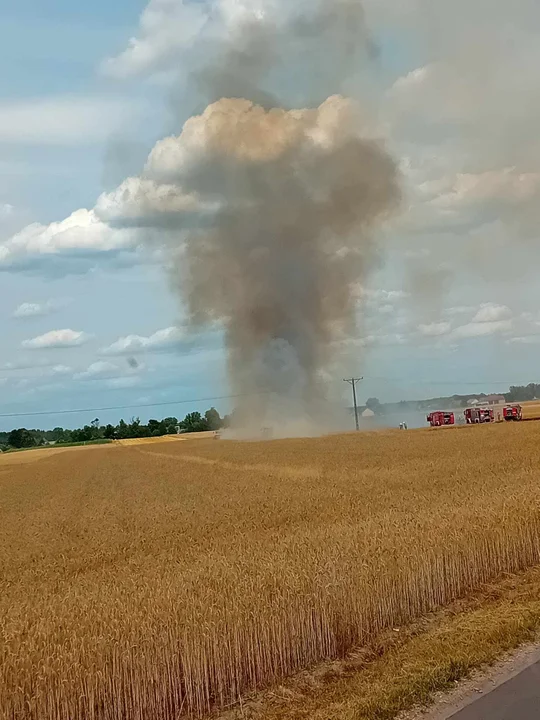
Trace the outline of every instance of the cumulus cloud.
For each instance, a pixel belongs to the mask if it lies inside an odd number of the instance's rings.
[[[452,333],[453,338],[464,338],[484,337],[499,334],[506,334],[512,331],[513,327],[512,320],[499,320],[501,321],[485,322],[472,322],[457,328]]]
[[[59,303],[53,300],[49,300],[43,303],[23,303],[17,307],[13,314],[13,318],[26,318],[41,317],[49,315],[59,307]]]
[[[204,210],[204,204],[196,193],[186,193],[177,185],[165,183],[161,184],[152,179],[132,177],[124,181],[115,191],[101,195],[95,207],[95,214],[101,220],[113,226],[133,226],[137,227],[152,226],[166,226],[180,215],[186,215]]]
[[[27,269],[38,263],[53,259],[67,261],[91,261],[101,254],[117,253],[135,247],[137,239],[133,232],[125,229],[113,228],[102,221],[93,210],[80,209],[62,221],[44,225],[37,223],[29,225],[6,241],[0,243],[0,270]]]
[[[35,338],[23,341],[22,347],[26,349],[38,350],[45,349],[70,348],[82,346],[90,340],[91,336],[81,331],[74,331],[70,329],[54,330]]]
[[[472,323],[491,323],[504,320],[508,320],[512,315],[512,311],[506,306],[493,303],[485,303],[480,306],[480,308],[474,317]]]
[[[70,145],[92,144],[108,138],[112,132],[121,127],[134,109],[116,97],[93,97],[61,96],[0,102],[0,142],[12,144],[17,143],[29,144]]]
[[[520,336],[509,338],[506,342],[509,344],[535,345],[540,344],[540,335],[531,335],[527,336]]]
[[[107,355],[127,355],[136,354],[142,352],[152,352],[173,351],[189,344],[186,336],[181,330],[176,327],[170,327],[159,331],[149,336],[131,335],[120,338],[110,346],[103,349],[100,354]]]
[[[73,373],[73,369],[70,367],[65,365],[59,364],[54,366],[50,368],[49,374],[55,376],[59,376],[70,375]]]
[[[74,379],[85,380],[91,380],[99,378],[109,378],[118,376],[121,372],[120,367],[112,363],[104,361],[98,361],[93,363],[84,371],[76,374]]]

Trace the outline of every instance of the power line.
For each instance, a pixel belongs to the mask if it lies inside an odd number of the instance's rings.
[[[136,404],[120,406],[113,406],[97,408],[69,409],[54,411],[47,411],[20,413],[16,413],[0,414],[0,418],[30,417],[63,415],[85,413],[95,413],[119,410],[123,410],[160,407],[189,404],[193,403],[217,401],[241,398],[242,397],[262,395],[266,393],[248,393],[246,394],[230,395],[192,399],[143,404]]]
[[[51,411],[25,412],[8,413],[0,414],[0,418],[37,417],[67,415],[87,413],[96,413],[120,410],[129,410],[164,407],[194,403],[228,400],[251,396],[262,396],[269,393],[260,392],[199,398],[192,399],[161,402],[110,406],[106,407],[55,410]],[[482,384],[510,386],[512,383],[500,381],[459,382],[441,381],[423,381],[422,384],[443,385],[453,385],[457,384],[475,386]],[[358,410],[356,396],[356,385],[365,378],[361,377],[343,380],[353,386],[353,398],[355,405],[355,417],[357,426],[359,430]],[[371,376],[365,379],[372,380],[402,383],[407,379],[395,379]],[[416,386],[420,383],[410,383]]]

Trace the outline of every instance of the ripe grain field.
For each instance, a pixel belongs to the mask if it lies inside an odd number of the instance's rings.
[[[139,446],[113,446],[34,454],[34,461],[16,463],[0,457],[0,719],[7,720],[171,720],[188,714],[200,716],[324,659],[337,658],[381,632],[443,606],[486,581],[540,562],[540,484],[538,475],[540,423],[404,432],[391,431],[315,439],[256,443],[181,441]]]

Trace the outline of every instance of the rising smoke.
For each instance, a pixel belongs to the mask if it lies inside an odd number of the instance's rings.
[[[322,415],[323,387],[319,380],[334,358],[336,342],[354,332],[356,307],[353,290],[369,271],[377,255],[376,228],[396,207],[400,198],[397,166],[381,142],[366,132],[353,91],[359,62],[368,62],[373,49],[365,29],[362,7],[356,0],[325,0],[305,13],[261,5],[257,11],[244,8],[245,16],[217,47],[214,64],[198,75],[201,89],[214,100],[203,113],[188,120],[180,136],[158,143],[149,160],[143,180],[150,189],[160,182],[159,203],[173,206],[179,193],[200,205],[197,223],[170,216],[167,249],[173,283],[197,328],[217,321],[225,327],[231,392],[243,396],[236,419],[244,427],[257,433],[261,426],[273,426],[284,433],[283,418],[302,424],[302,433]],[[318,102],[306,109],[291,109],[295,85],[299,99]],[[300,61],[304,69],[311,63],[313,72],[297,74]],[[156,202],[154,190],[139,201]],[[280,101],[280,81],[288,87]]]

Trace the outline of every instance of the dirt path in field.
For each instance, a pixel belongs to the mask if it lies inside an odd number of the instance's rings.
[[[129,447],[143,445],[151,445],[161,443],[184,441],[184,437],[176,435],[167,435],[169,436],[164,436],[145,438],[139,438],[119,440],[115,440],[113,444],[119,446],[124,446]]]
[[[217,459],[206,458],[201,456],[185,454],[185,453],[174,454],[163,452],[149,451],[142,449],[136,448],[138,452],[147,455],[166,458],[172,461],[178,462],[179,461],[230,470],[257,472],[261,472],[267,475],[280,476],[285,476],[297,478],[320,478],[321,474],[321,470],[316,467],[294,467],[269,464],[250,464],[238,463]]]

